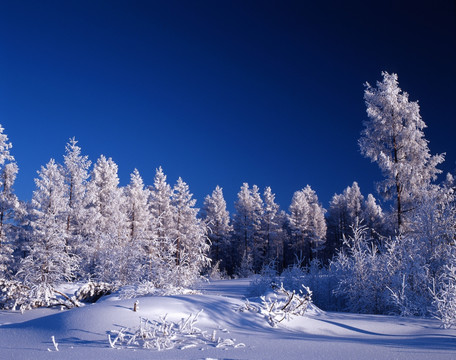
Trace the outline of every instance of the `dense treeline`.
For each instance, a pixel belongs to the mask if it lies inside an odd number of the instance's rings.
[[[315,192],[309,185],[295,192],[287,210],[281,210],[270,187],[261,192],[256,185],[242,184],[236,200],[234,215],[228,213],[222,189],[218,186],[205,199],[200,213],[187,185],[181,178],[172,188],[167,182],[163,169],[157,169],[153,184],[146,187],[137,169],[132,173],[130,183],[120,188],[116,164],[102,155],[93,166],[73,138],[68,142],[62,165],[52,159],[39,171],[32,200],[25,204],[14,195],[13,186],[18,169],[10,150],[12,146],[0,126],[0,273],[2,305],[33,299],[36,304],[46,304],[57,284],[67,281],[92,280],[120,286],[127,284],[147,284],[152,288],[171,286],[189,286],[204,272],[241,276],[265,272],[266,268],[280,272],[291,269],[312,269],[334,284],[327,292],[339,297],[338,306],[354,311],[382,313],[393,312],[424,315],[437,314],[450,326],[456,317],[456,279],[455,229],[456,219],[455,184],[450,174],[442,184],[435,183],[444,155],[431,155],[423,131],[426,126],[420,116],[417,102],[411,102],[398,86],[397,75],[383,72],[383,79],[375,88],[366,83],[365,98],[368,116],[359,142],[362,154],[378,164],[385,179],[377,185],[379,193],[391,208],[383,209],[371,193],[365,198],[356,182],[332,198],[327,211],[323,208]]]

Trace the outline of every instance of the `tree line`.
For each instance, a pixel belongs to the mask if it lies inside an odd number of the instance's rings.
[[[366,290],[367,279],[361,277],[361,272],[374,278],[380,274],[386,280],[377,284],[369,295],[378,297],[380,305],[370,312],[388,312],[395,306],[385,306],[388,297],[403,305],[408,302],[409,311],[426,313],[433,303],[453,286],[450,280],[456,257],[454,249],[456,224],[455,183],[450,173],[441,184],[435,183],[444,154],[431,155],[423,130],[426,126],[419,113],[418,103],[410,101],[407,93],[400,90],[396,74],[382,72],[383,79],[374,87],[367,83],[364,95],[368,115],[359,142],[361,153],[379,166],[384,179],[378,183],[378,192],[388,207],[384,210],[372,193],[364,198],[356,181],[342,192],[334,195],[327,210],[323,208],[315,191],[308,185],[294,193],[287,211],[281,210],[270,187],[261,192],[257,185],[242,184],[236,200],[234,215],[228,212],[222,189],[218,186],[205,199],[200,212],[186,182],[179,178],[175,186],[170,186],[162,169],[157,169],[152,186],[146,186],[138,170],[133,171],[128,186],[120,187],[117,166],[112,159],[101,156],[93,166],[73,138],[67,143],[62,165],[51,159],[39,172],[31,202],[20,202],[12,189],[19,169],[10,151],[12,146],[0,126],[0,277],[5,285],[9,281],[20,281],[42,299],[59,282],[91,279],[108,283],[123,284],[147,283],[156,288],[168,285],[189,286],[204,272],[218,271],[229,276],[244,276],[261,272],[266,266],[273,266],[279,272],[297,263],[302,267],[318,265],[321,269],[331,269],[338,275],[339,293],[344,293],[346,305],[355,309]],[[365,279],[363,291],[353,286],[361,278]]]

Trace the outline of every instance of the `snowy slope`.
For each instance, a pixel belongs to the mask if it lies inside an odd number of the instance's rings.
[[[255,313],[237,311],[249,289],[247,280],[214,281],[201,287],[203,294],[160,297],[139,297],[139,312],[132,312],[133,304],[136,299],[121,300],[114,296],[107,297],[92,305],[66,311],[39,309],[23,313],[0,312],[0,359],[85,359],[98,358],[121,359],[140,359],[152,357],[158,359],[335,359],[343,358],[350,359],[456,359],[456,330],[440,330],[438,321],[419,319],[407,319],[395,317],[338,313],[329,313],[313,310],[304,317],[297,317],[282,324],[277,328],[272,328],[263,317]],[[124,328],[138,328],[141,317],[156,320],[168,313],[169,321],[178,321],[191,313],[195,314],[201,310],[196,326],[211,335],[215,329],[218,337],[231,340],[241,347],[229,346],[216,348],[214,344],[200,342],[197,347],[182,350],[178,349],[159,351],[117,344],[115,349],[110,347],[107,333]],[[51,338],[54,335],[60,351],[55,351]]]

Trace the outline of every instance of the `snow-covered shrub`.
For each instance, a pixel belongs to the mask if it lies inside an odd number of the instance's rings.
[[[208,270],[207,275],[208,279],[213,280],[219,280],[228,279],[228,276],[226,270],[221,270],[220,267],[221,260],[219,260]]]
[[[166,286],[159,287],[155,287],[153,283],[145,281],[135,285],[127,286],[120,288],[118,292],[119,297],[123,299],[129,299],[137,297],[154,295],[152,296],[167,296],[180,295],[199,294],[201,293],[197,290],[190,289],[185,287],[177,286],[170,284]]]
[[[335,311],[339,309],[340,307],[339,299],[334,295],[334,289],[336,289],[338,281],[337,276],[332,271],[331,267],[324,267],[318,259],[314,259],[306,269],[306,271],[302,276],[302,283],[309,287],[312,291],[312,302],[321,309]],[[297,290],[297,287],[291,288]]]
[[[273,261],[268,264],[264,265],[259,275],[255,277],[251,284],[251,296],[259,296],[264,294],[274,289],[280,281],[279,280],[275,262]]]
[[[72,298],[59,291],[49,284],[43,283],[34,285],[30,287],[23,285],[19,286],[16,282],[9,284],[11,285],[10,289],[11,291],[8,309],[13,309],[18,308],[22,311],[40,307],[48,307],[59,306],[67,308],[67,309],[80,306],[79,300]]]
[[[299,292],[287,290],[282,285],[273,287],[274,293],[269,295],[260,297],[262,303],[254,303],[247,300],[238,310],[242,312],[249,311],[258,313],[265,317],[269,324],[273,327],[275,327],[284,320],[289,320],[294,316],[303,316],[312,302],[312,291],[307,287],[303,285]]]
[[[23,283],[19,281],[13,280],[0,279],[0,308],[3,309],[12,310],[16,308],[18,304],[21,304],[26,296],[29,290]]]
[[[433,296],[433,304],[435,308],[434,312],[434,316],[441,321],[444,328],[448,328],[456,326],[456,261],[444,267],[444,271],[438,280],[438,289],[433,289],[431,292]],[[456,258],[453,254],[453,259],[456,260]]]
[[[293,265],[283,270],[281,275],[283,284],[285,288],[293,290],[299,290],[303,283],[305,274],[306,274],[305,270],[303,267],[304,258],[296,256],[296,260]]]
[[[336,296],[342,297],[346,303],[346,310],[353,312],[364,313],[385,313],[387,309],[387,298],[390,298],[386,287],[389,277],[386,271],[388,265],[383,262],[384,258],[379,253],[377,248],[374,243],[366,239],[366,235],[367,227],[358,224],[353,225],[353,235],[344,240],[347,250],[341,250],[338,254],[335,260],[331,265],[334,269],[335,273],[339,280],[336,288],[334,292]]]
[[[211,332],[204,331],[195,326],[202,310],[195,315],[191,314],[186,318],[182,318],[179,322],[168,321],[166,315],[158,320],[151,320],[144,318],[140,318],[140,324],[138,328],[134,329],[124,329],[111,331],[108,335],[108,339],[111,347],[114,348],[123,346],[130,347],[139,347],[161,351],[176,348],[181,350],[195,347],[208,346],[219,348],[236,347],[242,347],[246,345],[240,343],[236,344],[234,339],[223,339],[217,336],[216,329]]]
[[[390,293],[385,300],[389,305],[389,311],[404,316],[424,316],[429,315],[432,301],[431,295],[428,289],[430,286],[429,262],[420,246],[420,242],[416,238],[409,236],[397,236],[386,243],[386,251],[383,255],[386,270],[383,277],[386,282],[386,286]]]
[[[114,286],[107,283],[101,282],[94,282],[90,281],[85,284],[78,289],[75,294],[75,299],[82,302],[94,303],[99,300],[103,296],[108,295],[112,293],[118,289]]]
[[[239,266],[236,271],[236,273],[237,277],[242,278],[247,278],[253,275],[254,274],[253,265],[253,260],[252,255],[245,252],[244,253],[242,257],[241,262]]]

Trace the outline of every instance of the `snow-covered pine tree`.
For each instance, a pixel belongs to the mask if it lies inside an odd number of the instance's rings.
[[[385,219],[383,211],[381,207],[377,202],[375,198],[372,194],[368,194],[367,200],[365,200],[362,212],[361,218],[363,219],[364,223],[368,229],[370,238],[379,241],[383,237],[387,236],[388,233],[385,227]]]
[[[144,271],[144,267],[147,267],[149,263],[153,264],[158,250],[155,241],[155,237],[152,236],[150,225],[151,219],[148,202],[149,190],[145,189],[143,181],[137,169],[131,174],[130,182],[125,189],[125,196],[124,211],[126,212],[127,230],[127,245],[125,249],[126,255],[128,260],[126,266],[127,278],[129,282],[137,282],[143,277]]]
[[[275,202],[275,196],[270,187],[266,187],[263,194],[264,202],[264,208],[262,220],[262,234],[265,245],[265,249],[264,266],[274,260],[279,264],[282,264],[284,235],[283,226],[285,219],[285,215],[280,209],[279,205]]]
[[[360,223],[364,198],[356,181],[351,186],[349,186],[344,190],[342,194],[335,194],[331,200],[327,218],[328,229],[327,234],[327,253],[330,258],[343,243],[343,239],[353,235],[352,227],[356,223]]]
[[[64,177],[61,169],[52,158],[47,165],[38,172],[39,176],[35,181],[37,188],[33,195],[32,201],[30,254],[22,261],[18,275],[25,285],[31,289],[28,300],[38,305],[48,305],[54,295],[54,287],[60,282],[73,279],[77,266],[77,258],[66,251],[66,218],[68,207],[65,197],[65,190]]]
[[[90,181],[87,188],[87,195],[88,217],[86,223],[86,234],[88,242],[90,274],[99,280],[110,283],[118,281],[122,283],[126,281],[126,264],[127,260],[124,252],[127,238],[126,217],[125,212],[122,211],[123,197],[122,189],[119,188],[118,167],[111,158],[107,159],[102,155],[97,161],[93,169]]]
[[[253,236],[253,250],[252,248],[253,267],[254,271],[258,273],[262,268],[265,262],[266,250],[266,239],[263,235],[262,230],[262,225],[264,209],[263,201],[261,197],[259,189],[257,185],[253,185],[251,190],[252,202],[252,214]]]
[[[316,193],[308,184],[304,189],[295,192],[292,199],[289,209],[288,224],[294,239],[293,246],[295,253],[299,256],[305,256],[309,264],[314,257],[313,254],[321,250],[325,241],[326,231],[326,222],[324,216],[325,211],[319,202]]]
[[[206,236],[207,230],[204,222],[200,220],[197,216],[199,210],[195,208],[196,200],[191,197],[193,196],[189,191],[189,187],[180,177],[174,188],[172,200],[174,224],[175,254],[175,266],[176,274],[175,283],[179,286],[187,286],[191,284],[196,280],[202,269],[211,262],[207,255],[209,248]]]
[[[234,244],[235,248],[234,255],[238,260],[236,266],[240,265],[239,259],[244,262],[243,268],[247,260],[254,262],[248,266],[256,271],[260,260],[260,246],[263,246],[260,235],[261,229],[262,207],[262,201],[259,192],[258,187],[254,184],[251,190],[248,183],[243,183],[237,197],[235,204],[236,212],[233,221],[234,235],[236,239]]]
[[[152,216],[151,227],[152,235],[156,240],[158,252],[156,257],[154,256],[153,262],[149,262],[148,266],[146,279],[154,283],[154,286],[161,287],[173,282],[171,270],[175,263],[175,242],[173,230],[174,226],[173,211],[171,202],[172,190],[166,180],[166,176],[160,166],[156,171],[154,179],[154,185],[150,188],[149,207]]]
[[[88,171],[91,164],[87,156],[81,155],[81,149],[77,144],[76,138],[71,138],[67,144],[65,150],[63,171],[65,176],[67,207],[68,211],[66,219],[66,230],[68,234],[67,239],[67,246],[70,252],[82,255],[84,252],[83,248],[85,244],[83,242],[83,225],[87,218],[85,199],[87,183],[89,175]]]
[[[15,216],[21,207],[18,199],[13,190],[13,186],[18,170],[14,157],[9,153],[12,146],[8,139],[7,135],[3,133],[3,128],[0,124],[0,279],[9,278],[12,274],[13,255],[14,223]]]
[[[428,186],[441,171],[436,167],[445,160],[443,155],[431,155],[423,130],[426,126],[419,113],[419,106],[417,102],[410,102],[408,94],[399,88],[397,75],[382,72],[383,80],[377,83],[376,89],[367,82],[364,97],[367,109],[368,120],[364,122],[364,128],[359,143],[362,154],[378,164],[385,178],[379,185],[379,190],[386,199],[394,198],[397,221],[396,230],[402,232],[408,230],[408,224],[416,205],[424,194]]]
[[[208,237],[211,243],[210,256],[213,266],[219,262],[222,270],[227,270],[227,267],[232,267],[232,262],[229,245],[232,231],[232,226],[230,223],[230,215],[226,208],[226,202],[223,195],[223,190],[218,185],[211,195],[207,195],[204,201],[202,212],[203,218],[208,229]]]

